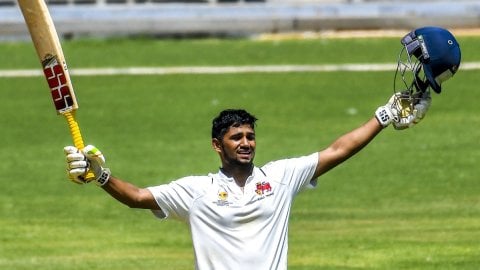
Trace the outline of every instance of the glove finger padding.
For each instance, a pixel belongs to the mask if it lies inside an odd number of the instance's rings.
[[[414,113],[415,118],[414,120],[415,124],[421,121],[425,116],[431,104],[431,97],[429,92],[425,92],[420,98],[417,104],[414,105]]]
[[[85,155],[88,160],[90,168],[93,172],[94,173],[97,184],[102,185],[104,185],[108,180],[110,176],[110,171],[108,168],[104,168],[105,164],[105,158],[101,151],[96,147],[92,145],[87,145],[83,150],[82,148],[82,153]]]
[[[400,130],[408,128],[420,122],[425,116],[430,106],[431,102],[431,98],[429,92],[425,92],[421,93],[420,92],[412,96],[408,94],[398,93],[394,94],[394,101],[392,104],[392,114],[397,116],[394,118],[393,125],[395,129]]]
[[[88,171],[88,165],[87,158],[75,147],[71,146],[67,146],[63,148],[66,155],[67,167],[68,178],[72,181],[78,184],[82,184],[86,183],[85,176]]]
[[[71,153],[66,155],[67,162],[80,161],[85,161],[87,160],[85,155],[79,152],[75,153]]]
[[[68,165],[68,169],[73,170],[80,170],[80,169],[84,170],[88,170],[88,162],[84,160],[79,160],[81,161],[74,161],[68,162],[67,167]]]
[[[66,155],[76,153],[80,152],[77,150],[79,149],[73,146],[65,146],[64,148],[64,152]]]
[[[105,165],[105,159],[102,153],[99,149],[92,145],[88,145],[83,149],[82,150],[83,153],[89,161],[90,163],[91,168],[95,175],[96,178],[101,172],[102,167]]]
[[[100,150],[96,147],[92,145],[87,145],[82,151],[85,156],[90,160],[94,160],[99,163],[98,164],[103,166],[105,163],[105,158]]]

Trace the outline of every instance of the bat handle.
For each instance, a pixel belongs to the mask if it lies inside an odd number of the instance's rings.
[[[75,118],[75,116],[74,111],[72,111],[64,114],[68,123],[69,128],[72,138],[73,138],[74,146],[79,149],[83,149],[85,146],[83,140],[78,123]]]
[[[75,118],[75,111],[65,112],[64,115],[68,123],[69,128],[75,147],[81,150],[85,147],[83,140],[78,123]],[[90,169],[85,177],[85,181],[89,182],[95,179],[93,172]]]

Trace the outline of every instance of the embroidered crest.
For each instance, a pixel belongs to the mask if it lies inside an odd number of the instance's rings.
[[[218,191],[218,200],[222,201],[226,201],[228,198],[228,194],[224,189],[223,191],[222,189]]]
[[[215,204],[219,206],[229,206],[230,204],[230,202],[228,200],[228,193],[224,188],[220,188],[217,193],[217,201],[214,201]]]
[[[269,182],[262,181],[264,182],[257,182],[256,184],[256,188],[255,192],[259,195],[264,195],[266,193],[270,193],[272,190],[272,188]]]

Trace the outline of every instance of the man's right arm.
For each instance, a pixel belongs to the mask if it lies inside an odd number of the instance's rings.
[[[156,210],[161,210],[152,194],[148,189],[144,188],[139,188],[132,184],[119,179],[112,176],[110,176],[108,182],[101,187],[114,198],[120,202],[132,208],[136,208]]]
[[[100,186],[115,199],[124,204],[132,208],[138,208],[156,210],[161,210],[156,201],[152,193],[147,188],[140,188],[132,184],[112,176],[109,169],[104,167],[105,165],[105,159],[101,151],[94,146],[89,145],[80,150],[73,146],[67,146],[63,149],[66,155],[67,169],[70,180],[71,180],[77,183],[87,183],[85,176],[89,171],[93,172],[94,176],[93,182]]]

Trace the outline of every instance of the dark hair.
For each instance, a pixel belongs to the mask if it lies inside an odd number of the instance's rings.
[[[212,124],[212,138],[215,138],[221,140],[231,126],[236,127],[245,124],[249,124],[253,129],[257,118],[246,111],[242,109],[227,109],[222,111],[221,111],[219,115],[213,119]]]

